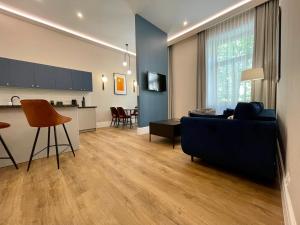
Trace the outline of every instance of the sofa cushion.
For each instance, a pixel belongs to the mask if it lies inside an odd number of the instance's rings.
[[[275,121],[276,119],[276,115],[275,110],[271,109],[264,109],[256,118],[256,120],[263,121]]]
[[[251,103],[255,109],[257,113],[261,113],[264,109],[264,104],[261,102],[251,102]]]
[[[230,109],[228,108],[224,110],[223,113],[224,118],[228,118],[230,116],[234,115],[234,109]]]
[[[235,109],[234,115],[234,119],[245,120],[253,120],[259,115],[261,108],[256,104],[241,102],[239,103],[238,103]]]

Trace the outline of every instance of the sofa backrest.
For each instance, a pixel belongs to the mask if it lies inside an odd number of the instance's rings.
[[[255,104],[241,102],[239,103],[238,103],[235,109],[234,115],[234,119],[245,120],[254,120],[260,112],[260,108],[255,106]]]

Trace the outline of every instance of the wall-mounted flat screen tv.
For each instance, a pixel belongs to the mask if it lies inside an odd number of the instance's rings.
[[[148,90],[151,91],[162,92],[166,91],[166,83],[167,83],[166,79],[166,75],[158,74],[159,73],[148,72],[147,76]]]

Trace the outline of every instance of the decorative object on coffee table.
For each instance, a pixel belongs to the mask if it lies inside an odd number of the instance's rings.
[[[152,122],[149,123],[150,130],[149,135],[149,140],[151,143],[151,135],[155,135],[171,139],[173,144],[173,149],[175,148],[175,144],[176,138],[180,136],[180,120],[178,119],[171,119],[169,120],[168,120]]]
[[[210,108],[207,108],[203,109],[197,109],[189,112],[191,113],[199,115],[216,115],[216,111],[214,109]]]

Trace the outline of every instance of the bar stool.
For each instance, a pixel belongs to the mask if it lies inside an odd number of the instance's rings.
[[[0,140],[2,144],[3,145],[6,152],[9,157],[0,157],[0,159],[11,159],[11,160],[13,163],[16,169],[18,169],[18,167],[15,161],[8,148],[3,139],[1,135],[0,136]],[[2,122],[0,122],[0,129],[2,129],[10,127],[10,124]]]
[[[65,123],[69,122],[73,119],[68,117],[58,114],[54,108],[50,105],[48,101],[39,99],[37,100],[22,100],[20,101],[28,122],[31,127],[37,128],[37,130],[32,150],[28,164],[27,171],[29,171],[32,159],[34,156],[47,149],[47,159],[49,156],[50,147],[56,147],[56,153],[57,165],[58,169],[60,168],[59,163],[59,157],[58,146],[69,146],[75,158],[75,153],[71,142],[66,128]],[[48,128],[48,138],[47,147],[46,147],[39,151],[35,155],[35,149],[37,141],[39,136],[40,128]],[[57,144],[57,139],[56,126],[62,125],[64,129],[68,142],[68,144]],[[51,126],[54,130],[55,145],[50,145],[50,136]]]

